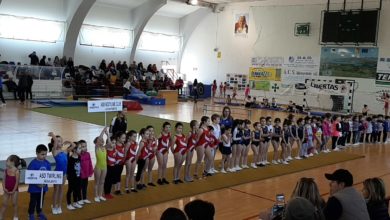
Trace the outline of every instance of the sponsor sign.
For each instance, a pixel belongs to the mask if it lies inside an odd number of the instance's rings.
[[[250,84],[251,88],[255,90],[270,91],[271,86],[271,82],[269,81],[250,81]]]
[[[309,55],[310,56],[289,56],[284,59],[284,63],[283,67],[285,68],[292,69],[311,70],[311,71],[315,70],[318,74],[319,70],[319,59],[318,57],[314,57]]]
[[[326,94],[339,95],[343,95],[348,94],[349,90],[349,85],[347,84],[337,84],[333,82],[315,81],[308,80],[306,84],[306,88],[307,87],[309,92],[319,94]]]
[[[378,63],[376,77],[376,84],[380,86],[390,86],[390,58],[386,58],[382,57],[380,59],[379,57]]]
[[[102,100],[88,101],[88,111],[89,113],[100,112],[109,112],[122,111],[123,107],[123,105],[122,100],[118,99],[110,99],[105,100]]]
[[[280,68],[283,66],[284,62],[284,57],[254,57],[251,59],[251,63],[253,67],[267,67],[276,68]]]
[[[254,81],[262,81],[266,80],[277,81],[281,81],[281,71],[280,69],[270,68],[257,68],[251,67],[249,71],[249,80]]]
[[[61,171],[56,171],[38,170],[26,170],[25,175],[25,183],[28,184],[63,184],[63,172]]]

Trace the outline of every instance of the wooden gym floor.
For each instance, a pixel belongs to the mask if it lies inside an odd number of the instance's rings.
[[[98,219],[103,220],[142,219],[158,219],[163,211],[169,207],[177,207],[183,209],[185,204],[194,199],[203,199],[214,203],[216,210],[215,219],[246,219],[258,219],[259,212],[273,206],[276,193],[284,193],[288,199],[297,181],[300,177],[313,177],[317,183],[321,193],[326,200],[329,190],[328,181],[324,178],[324,173],[331,172],[339,168],[349,169],[354,176],[355,187],[360,190],[364,179],[371,177],[380,177],[384,179],[388,192],[390,188],[390,163],[388,159],[390,155],[390,144],[366,144],[348,148],[345,151],[360,154],[364,154],[365,158],[345,162],[287,175],[241,185],[155,205],[109,216]],[[94,156],[92,140],[101,132],[101,126],[51,116],[33,112],[29,109],[37,106],[28,102],[24,106],[12,101],[8,101],[7,106],[0,108],[0,160],[4,160],[11,154],[16,154],[22,157],[35,157],[35,146],[42,143],[46,145],[49,141],[48,132],[52,131],[61,135],[66,140],[75,140],[84,139],[88,141],[89,150]],[[195,105],[190,102],[158,107],[143,105],[144,110],[139,112],[139,114],[188,122],[193,119],[199,120],[203,113],[203,103],[199,102]],[[286,117],[287,113],[274,111],[254,110],[251,115],[252,122],[261,116]],[[235,118],[247,118],[247,112],[240,110],[233,110]],[[169,157],[169,166],[172,166],[173,159]],[[221,112],[221,108],[214,108],[217,113]],[[207,112],[208,116],[214,112]]]

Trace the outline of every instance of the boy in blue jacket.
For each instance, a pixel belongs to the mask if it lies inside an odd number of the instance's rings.
[[[42,220],[47,220],[47,219],[43,212],[42,213],[41,201],[41,191],[43,187],[43,194],[42,199],[44,200],[45,193],[48,191],[48,185],[46,184],[42,185],[36,184],[30,184],[28,188],[28,193],[30,193],[30,199],[28,212],[29,216],[29,220],[35,220],[34,213],[35,209],[36,211],[39,219]],[[28,167],[27,170],[46,170],[50,171],[51,167],[50,163],[47,159],[46,161],[47,152],[48,150],[46,146],[42,144],[41,144],[36,147],[36,153],[37,157],[32,161],[31,162]]]

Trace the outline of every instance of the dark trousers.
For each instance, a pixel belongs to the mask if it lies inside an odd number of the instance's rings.
[[[386,142],[387,138],[387,132],[383,131],[383,142]]]
[[[360,138],[360,131],[353,131],[352,143],[354,144],[359,142]]]
[[[146,160],[142,159],[138,159],[137,164],[137,168],[136,179],[135,179],[137,182],[140,181],[143,169],[144,169],[146,162]]]
[[[335,149],[336,148],[339,137],[335,136],[332,136],[332,149]]]
[[[369,133],[366,133],[365,138],[365,142],[368,143],[370,142],[371,136],[373,134]]]
[[[32,100],[32,87],[28,87],[26,90],[26,98],[27,100],[29,95],[30,96],[30,100]]]
[[[352,133],[353,132],[350,131],[346,132],[346,143],[350,144],[351,143],[351,139]]]
[[[26,89],[24,88],[19,88],[18,92],[19,94],[20,101],[23,102],[25,101],[25,97]]]
[[[5,99],[4,99],[2,90],[0,87],[0,98],[3,104],[4,102],[5,104]]]
[[[346,140],[346,132],[342,132],[342,136],[338,138],[340,139],[337,140],[337,145],[345,146]]]
[[[29,204],[28,213],[29,215],[33,215],[35,210],[36,210],[37,214],[40,214],[42,212],[42,208],[40,207],[41,199],[41,194],[40,192],[38,193],[30,193],[30,200]],[[45,191],[42,198],[44,203],[44,201]]]
[[[88,181],[88,178],[84,179],[81,179],[81,197],[82,195],[81,199],[83,200],[86,200],[87,198]]]
[[[104,184],[104,192],[105,194],[109,194],[111,193],[112,183],[113,185],[112,181],[115,175],[115,166],[107,166],[107,172]]]
[[[81,179],[79,178],[68,178],[68,190],[66,195],[67,203],[69,206],[71,203],[71,197],[73,193],[73,202],[77,202],[81,200]]]

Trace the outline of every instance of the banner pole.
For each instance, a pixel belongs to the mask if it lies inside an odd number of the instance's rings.
[[[41,210],[43,206],[43,192],[44,184],[41,189],[41,194],[40,205]]]

